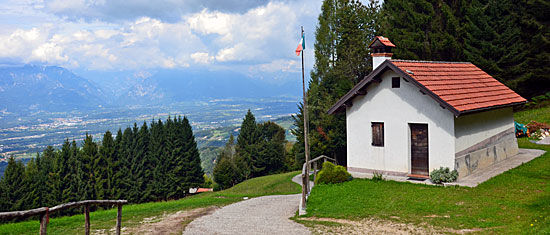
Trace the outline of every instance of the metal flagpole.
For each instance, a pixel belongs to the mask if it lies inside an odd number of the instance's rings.
[[[305,170],[307,180],[305,180],[306,184],[302,188],[302,204],[305,210],[306,201],[305,203],[306,197],[309,191],[309,160],[310,156],[309,155],[308,132],[308,115],[306,90],[305,86],[304,63],[304,58],[305,40],[302,42],[304,43],[302,53],[302,74],[303,96],[303,103],[304,133],[305,155],[305,161],[306,165]],[[304,30],[302,25],[301,29],[301,33],[302,39],[304,36]]]

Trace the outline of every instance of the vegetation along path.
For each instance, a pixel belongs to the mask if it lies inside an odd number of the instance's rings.
[[[213,213],[199,218],[190,223],[182,234],[310,234],[309,230],[304,226],[289,219],[290,217],[294,216],[297,210],[300,199],[300,194],[294,194],[292,195],[276,195],[259,197],[246,200],[220,208]]]

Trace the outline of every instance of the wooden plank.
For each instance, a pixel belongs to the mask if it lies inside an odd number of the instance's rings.
[[[23,211],[4,212],[0,212],[0,220],[16,218],[23,218],[35,215],[40,215],[40,234],[46,234],[47,226],[49,222],[49,214],[61,210],[81,206],[85,206],[85,222],[86,234],[89,234],[90,221],[89,220],[90,205],[118,205],[119,209],[119,217],[116,223],[120,224],[120,217],[122,205],[129,203],[127,200],[84,200],[86,201],[72,202],[66,203],[58,205],[52,208],[44,207]]]
[[[53,213],[54,212],[60,210],[62,210],[75,207],[84,206],[87,204],[94,205],[109,205],[128,204],[127,200],[83,200],[85,201],[72,202],[61,204],[51,208],[50,209],[49,211]]]
[[[3,219],[22,218],[28,217],[30,216],[42,214],[46,212],[47,211],[47,207],[43,207],[39,208],[23,211],[4,212],[0,212],[0,220]]]
[[[317,161],[316,161],[312,164],[314,164],[314,180],[312,181],[316,182],[316,179],[317,175],[316,177],[317,173]]]
[[[117,218],[116,225],[116,235],[120,235],[121,233],[121,225],[122,209],[122,204],[118,204]]]
[[[90,233],[90,217],[89,219],[90,205],[88,204],[86,204],[84,209],[85,213],[85,235],[89,235]]]

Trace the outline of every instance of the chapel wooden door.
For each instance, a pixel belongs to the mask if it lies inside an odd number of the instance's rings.
[[[428,141],[428,124],[410,124],[411,136],[411,174],[416,175],[429,176],[428,167],[428,158],[429,154]]]

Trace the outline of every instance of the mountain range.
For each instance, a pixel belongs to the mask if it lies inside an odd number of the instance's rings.
[[[76,110],[96,109],[102,107],[107,107],[163,104],[167,102],[227,98],[255,98],[285,96],[299,96],[302,85],[298,82],[274,82],[270,80],[254,79],[239,73],[228,71],[223,71],[163,70],[151,72],[103,72],[89,73],[86,78],[79,76],[67,69],[55,66],[23,65],[25,66],[5,66],[0,68],[0,111],[10,113],[21,114],[39,111],[60,112]]]

